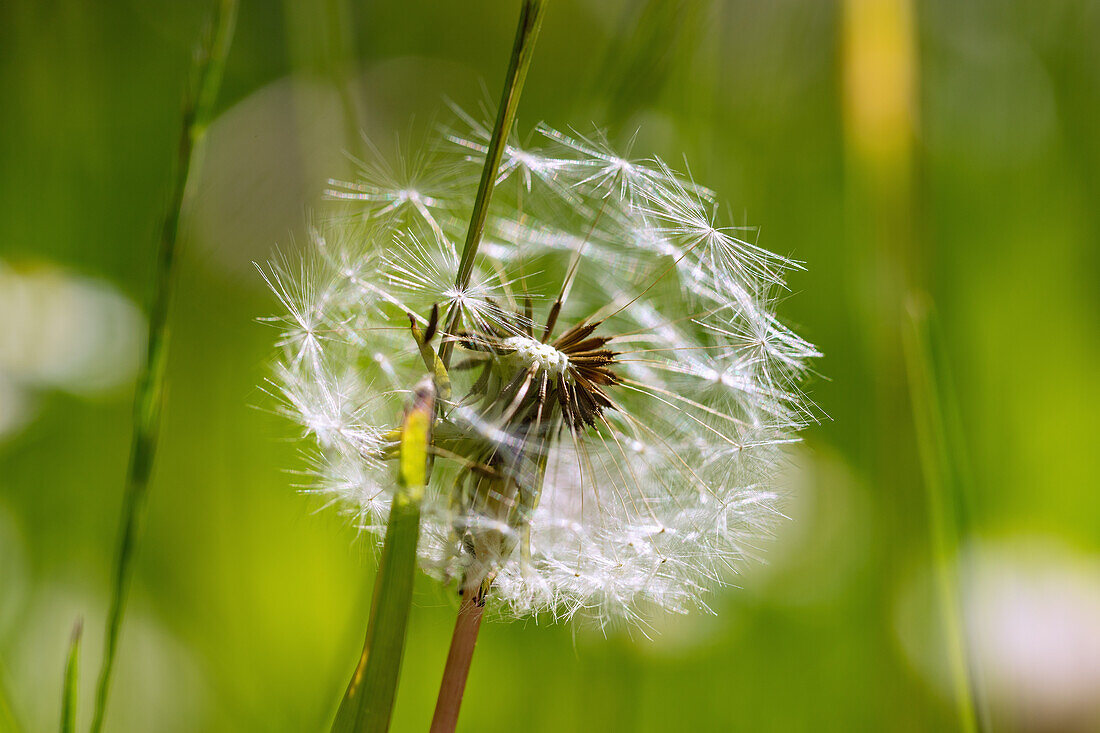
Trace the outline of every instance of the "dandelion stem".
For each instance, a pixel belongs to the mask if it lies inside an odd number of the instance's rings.
[[[484,609],[483,604],[474,593],[463,599],[456,620],[439,694],[429,733],[452,733],[456,729],[459,712],[479,631]]]
[[[149,310],[147,358],[139,378],[135,395],[133,439],[123,499],[121,525],[114,571],[114,584],[107,618],[103,652],[91,731],[99,733],[103,725],[127,593],[130,582],[134,549],[138,536],[157,443],[168,341],[167,316],[170,300],[181,212],[190,198],[187,182],[192,168],[198,165],[202,139],[210,119],[223,74],[236,20],[237,0],[218,0],[218,5],[196,49],[191,71],[191,84],[184,101],[180,134],[171,193],[162,226],[154,286]]]
[[[547,0],[524,0],[517,28],[515,40],[496,119],[477,192],[456,279],[456,291],[461,293],[468,285],[488,214],[488,209],[504,151],[515,117],[520,97],[532,57]],[[460,303],[455,303],[448,314],[447,333],[454,333],[460,325],[462,315]],[[447,340],[442,343],[440,354],[444,366],[449,366],[454,341]]]
[[[414,573],[419,525],[419,499],[411,503],[402,500],[399,492],[389,517],[364,649],[334,721],[333,730],[342,733],[356,731],[384,732],[389,728],[402,655]],[[483,231],[494,186],[507,139],[511,129],[542,17],[545,0],[524,0],[497,118],[488,150],[456,279],[456,289],[460,292],[467,287]],[[468,648],[457,662],[460,671],[446,673],[444,683],[459,675],[449,686],[456,687],[451,703],[450,727],[453,731],[481,616],[479,606],[475,615],[460,613],[460,625],[467,629]],[[444,339],[438,356],[440,367],[433,370],[434,358],[425,357],[427,366],[437,375],[437,387],[446,388],[439,376],[446,377],[454,342]],[[457,302],[448,315],[447,331],[453,333],[461,321],[461,307]],[[403,443],[402,464],[404,473],[406,456]],[[417,325],[414,319],[413,330],[416,335]],[[427,343],[421,343],[422,353]],[[429,452],[425,444],[424,457]],[[453,666],[449,659],[448,670]]]
[[[486,157],[456,278],[456,291],[461,293],[468,285],[486,221],[490,201],[505,147],[512,128],[522,90],[530,64],[546,4],[545,0],[524,0],[517,27],[515,40],[494,128],[486,153]],[[432,733],[448,733],[455,729],[483,613],[482,592],[465,593],[457,617],[431,727]],[[461,303],[455,303],[448,316],[447,333],[457,332],[462,316]],[[446,339],[441,346],[440,357],[444,370],[449,366],[454,342]]]
[[[964,510],[961,459],[951,448],[944,411],[949,408],[941,397],[939,384],[943,379],[934,361],[929,311],[927,303],[910,298],[907,308],[908,322],[904,342],[910,394],[929,512],[929,531],[936,585],[950,671],[954,690],[960,729],[969,733],[988,729],[978,701],[981,697],[975,668],[966,638],[964,613],[957,567],[959,538],[966,515]]]

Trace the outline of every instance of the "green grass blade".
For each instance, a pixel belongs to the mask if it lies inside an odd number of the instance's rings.
[[[79,652],[83,626],[82,620],[77,620],[72,633],[65,670],[61,712],[60,733],[74,733],[76,725]]]
[[[338,733],[357,731],[385,732],[389,727],[403,649],[416,562],[416,545],[419,533],[420,499],[428,472],[428,438],[420,445],[421,436],[428,436],[435,409],[423,413],[429,417],[425,428],[415,423],[420,409],[415,407],[408,415],[402,430],[401,472],[403,490],[396,493],[387,526],[363,652],[337,713],[332,730]],[[524,0],[497,117],[488,149],[456,278],[459,290],[468,282],[479,246],[505,144],[513,124],[545,7],[545,0]],[[437,387],[449,392],[448,368],[453,342],[444,341],[437,357],[419,335],[414,321],[413,330],[427,367],[437,378]],[[455,331],[461,318],[461,310],[455,307],[448,315],[448,331]],[[410,473],[418,465],[425,472],[421,477]]]
[[[513,48],[496,120],[487,151],[456,278],[456,288],[461,292],[468,284],[479,247],[506,142],[511,131],[545,9],[546,0],[525,0],[522,7]],[[453,307],[447,318],[446,333],[456,333],[462,315],[460,307]],[[440,356],[444,369],[449,367],[454,342],[446,339],[441,346]]]
[[[417,387],[415,400],[406,414],[401,430],[399,464],[400,487],[392,504],[373,597],[369,623],[362,654],[337,713],[332,729],[336,733],[381,733],[389,729],[402,659],[416,564],[416,550],[419,534],[420,506],[428,473],[431,430],[435,412],[435,393],[431,378],[427,378]]]
[[[959,538],[964,532],[965,512],[962,458],[950,436],[945,414],[952,415],[953,411],[943,400],[943,375],[935,360],[930,308],[926,302],[911,298],[907,306],[908,323],[904,335],[905,356],[911,404],[914,418],[928,507],[930,541],[939,607],[960,729],[969,733],[985,729],[976,704],[977,686],[967,641],[957,566]]]
[[[198,148],[212,114],[234,29],[238,0],[219,0],[217,10],[196,49],[190,88],[185,98],[172,190],[163,222],[149,316],[147,357],[139,377],[135,395],[133,439],[123,499],[120,533],[114,569],[114,580],[104,639],[104,649],[97,688],[91,732],[98,733],[102,729],[129,584],[135,544],[139,535],[144,505],[155,455],[163,397],[164,375],[168,344],[167,316],[171,294],[181,211],[188,200],[188,179],[198,157]]]

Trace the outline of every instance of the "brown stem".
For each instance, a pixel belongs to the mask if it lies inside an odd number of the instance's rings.
[[[486,157],[456,278],[456,290],[464,291],[469,282],[487,217],[489,204],[508,137],[511,131],[547,0],[524,0],[516,32],[516,36],[496,121],[486,153]],[[485,580],[467,586],[458,612],[431,727],[431,733],[454,733],[484,610],[484,594],[492,580]],[[461,305],[456,301],[448,314],[445,333],[456,333],[462,318]],[[441,344],[439,359],[443,372],[449,367],[454,341],[445,339]]]
[[[469,592],[464,595],[457,617],[430,730],[430,733],[453,733],[456,729],[459,712],[472,658],[478,635],[484,610],[483,602],[478,592]]]

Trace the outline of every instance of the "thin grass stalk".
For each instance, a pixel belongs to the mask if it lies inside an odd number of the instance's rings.
[[[487,151],[456,278],[456,289],[461,293],[468,285],[483,233],[489,206],[507,140],[511,131],[545,9],[546,0],[524,0],[517,27],[516,36],[494,127]],[[448,314],[446,333],[455,333],[461,321],[461,309],[457,303]],[[440,357],[445,367],[449,367],[454,342],[446,339],[441,346]]]
[[[960,404],[950,363],[945,357],[944,337],[934,310],[929,304],[926,317],[926,348],[942,414],[945,455],[949,460],[951,485],[958,488],[948,494],[953,501],[949,506],[953,522],[950,526],[957,550],[963,538],[972,535],[976,520],[973,490],[974,484],[967,443],[959,409]],[[991,714],[986,693],[984,669],[965,624],[962,625],[965,657],[970,691],[979,731],[992,731]],[[957,553],[956,570],[957,589],[962,590],[964,578],[972,577],[973,558],[965,553]]]
[[[399,491],[391,509],[378,570],[367,633],[362,654],[337,713],[332,730],[338,733],[388,730],[400,670],[414,575],[419,527],[419,501],[408,503]],[[505,143],[513,123],[521,89],[530,63],[532,49],[541,21],[544,0],[526,0],[522,9],[500,106],[474,206],[456,282],[460,290],[468,283],[483,230]],[[426,364],[436,375],[445,379],[452,343],[444,341],[440,354],[440,368],[434,368],[433,359],[426,359]],[[462,312],[456,307],[448,316],[452,328],[457,328]]]
[[[545,0],[524,0],[517,26],[516,36],[494,127],[486,155],[456,279],[456,288],[460,293],[468,285],[483,232],[490,202],[506,143],[511,131],[546,5]],[[465,588],[455,625],[430,729],[432,733],[449,733],[455,730],[482,618],[485,587]],[[447,332],[455,333],[461,321],[461,309],[456,302],[448,316]],[[443,341],[440,353],[443,368],[448,369],[454,341]]]
[[[402,659],[415,572],[420,519],[420,506],[428,473],[431,428],[435,413],[435,389],[433,379],[429,377],[417,387],[415,401],[407,412],[401,429],[400,450],[400,483],[392,503],[371,606],[370,620],[361,656],[336,715],[332,728],[333,733],[383,733],[389,729]]]
[[[952,449],[945,420],[945,409],[939,385],[942,379],[934,359],[928,303],[910,298],[907,304],[907,326],[904,332],[904,347],[910,395],[929,513],[929,535],[939,610],[960,730],[969,733],[987,729],[976,702],[980,698],[968,646],[957,564],[961,528],[964,485],[960,482],[962,471]]]
[[[398,506],[398,494],[388,520],[363,652],[336,716],[332,730],[338,733],[388,731],[403,650],[416,558],[416,548],[419,531],[419,502],[414,511],[410,505]],[[545,0],[524,0],[496,121],[488,149],[456,278],[459,291],[467,287],[481,239],[505,144],[513,125],[520,95],[531,60],[534,42],[541,24]],[[453,343],[445,340],[440,349],[438,367],[426,356],[426,364],[437,379],[446,379]],[[461,309],[455,306],[447,316],[449,329],[456,329],[461,319]]]
[[[168,344],[167,316],[171,297],[182,211],[193,194],[187,186],[191,171],[198,165],[203,137],[210,120],[223,75],[237,15],[237,0],[218,0],[218,4],[196,48],[191,71],[191,82],[183,104],[181,128],[170,196],[162,225],[154,283],[149,310],[147,357],[139,377],[135,396],[133,438],[123,498],[121,524],[114,569],[114,581],[106,625],[104,644],[91,731],[100,733],[104,722],[120,632],[131,575],[134,550],[139,535],[157,443],[163,398],[164,378]]]
[[[83,627],[83,621],[78,619],[74,626],[70,641],[65,670],[62,698],[60,729],[61,733],[74,733],[76,726],[79,653]]]
[[[512,128],[546,4],[543,0],[525,0],[518,23],[515,41],[496,120],[486,156],[456,280],[456,290],[462,291],[468,284],[483,232],[489,205],[506,143]],[[447,733],[455,730],[483,614],[483,595],[486,588],[466,588],[457,616],[430,730],[434,733]],[[449,313],[447,332],[456,332],[461,320],[461,311],[457,303]],[[440,356],[444,368],[448,368],[454,341],[445,341],[441,348]]]

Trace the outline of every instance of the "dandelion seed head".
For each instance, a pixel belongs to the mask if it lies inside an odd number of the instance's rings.
[[[481,245],[466,282],[457,284],[466,224],[490,135],[488,125],[459,110],[428,156],[395,164],[363,163],[360,180],[332,184],[330,195],[347,208],[316,226],[302,263],[276,262],[264,272],[284,311],[273,392],[313,446],[314,489],[345,506],[363,530],[382,533],[395,483],[393,463],[402,404],[440,348],[454,350],[434,432],[432,481],[424,497],[420,562],[425,571],[461,587],[481,583],[499,613],[642,624],[653,612],[706,609],[707,594],[756,553],[757,542],[780,517],[773,483],[785,449],[815,412],[800,386],[818,352],[777,317],[776,306],[786,272],[800,264],[762,249],[725,221],[714,193],[663,162],[614,150],[603,133],[563,133],[540,124],[532,143],[508,140]]]

